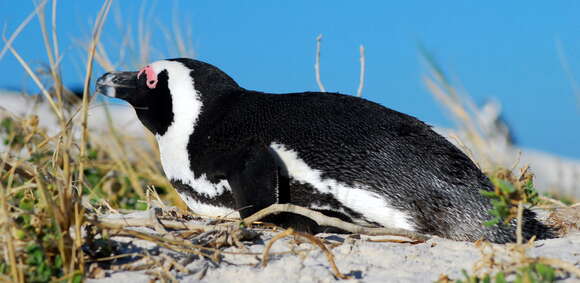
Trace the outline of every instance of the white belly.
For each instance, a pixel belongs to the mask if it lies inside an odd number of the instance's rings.
[[[200,202],[196,200],[185,194],[179,194],[181,198],[192,211],[196,214],[203,216],[213,217],[234,218],[239,219],[240,217],[239,213],[232,209],[225,207],[216,206],[209,204]]]

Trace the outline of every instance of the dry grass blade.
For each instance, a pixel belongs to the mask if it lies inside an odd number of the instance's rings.
[[[421,53],[427,64],[430,71],[429,75],[424,77],[423,80],[428,89],[439,102],[451,113],[459,128],[465,132],[467,138],[473,146],[470,149],[462,148],[472,159],[482,163],[484,168],[493,168],[498,165],[505,164],[504,155],[493,154],[493,146],[488,135],[483,131],[482,126],[478,120],[477,115],[477,109],[468,95],[464,93],[460,93],[451,83],[444,72],[437,64],[433,57],[425,50],[421,48]],[[470,156],[473,152],[477,153],[476,156]]]
[[[41,195],[50,214],[52,219],[56,224],[58,239],[58,248],[62,258],[63,262],[67,262],[67,255],[65,249],[65,244],[63,232],[61,227],[69,227],[65,223],[64,216],[61,211],[59,211],[52,198],[49,194],[43,180],[40,176],[39,172],[35,171],[35,179],[41,193]]]
[[[188,241],[173,237],[172,238],[154,235],[137,231],[120,228],[116,225],[109,225],[107,224],[94,222],[93,224],[105,229],[112,230],[116,235],[123,236],[129,236],[152,242],[156,244],[171,250],[188,254],[192,254],[196,255],[214,260],[213,255],[206,252],[210,252],[214,253],[219,251],[217,249],[195,245]]]
[[[84,182],[84,173],[86,158],[86,149],[89,135],[88,130],[88,106],[90,99],[90,80],[92,75],[93,61],[96,49],[104,23],[109,12],[113,0],[106,0],[100,10],[94,25],[91,41],[91,47],[88,53],[88,56],[83,87],[82,108],[81,106],[82,120],[81,124],[82,132],[81,138],[78,171],[78,176],[77,180],[79,185],[78,195],[81,195]],[[76,233],[80,234],[83,221],[84,211],[79,200],[73,202],[74,221]],[[84,267],[82,251],[77,258],[74,259],[79,261],[79,269],[84,273]],[[82,237],[75,237],[75,249],[81,251],[82,241]],[[76,257],[76,252],[73,252],[71,256]],[[71,265],[74,264],[75,261],[71,261]]]
[[[9,38],[5,41],[5,45],[4,46],[0,52],[0,59],[2,59],[7,50],[10,48],[13,42],[22,31],[34,17],[44,6],[46,4],[47,0],[42,0],[37,6],[33,12],[27,16],[23,22],[19,25]]]
[[[281,239],[292,235],[304,238],[322,250],[328,260],[334,275],[338,278],[343,279],[349,279],[350,277],[345,275],[341,273],[336,264],[334,260],[334,256],[322,242],[317,238],[309,234],[297,232],[290,228],[276,235],[267,243],[262,254],[262,267],[266,267],[269,259],[270,250],[275,242]]]
[[[8,198],[7,193],[8,191],[0,181],[0,204],[2,208],[2,214],[1,223],[3,223],[1,230],[5,238],[5,254],[7,257],[7,261],[10,265],[11,279],[15,282],[22,282],[24,281],[19,279],[22,278],[21,269],[19,269],[16,257],[16,250],[14,244],[12,229],[12,221],[10,218],[10,214],[8,204]],[[3,163],[6,158],[3,158],[2,164]]]
[[[19,54],[12,46],[8,46],[8,48],[12,53],[35,83],[49,103],[52,109],[57,116],[59,121],[63,121],[64,117],[62,111],[62,109],[58,107],[52,98],[50,94],[46,89],[36,74],[32,70],[28,64]]]
[[[43,40],[49,62],[50,69],[50,73],[55,84],[54,89],[56,96],[59,108],[62,109],[63,105],[62,91],[63,89],[61,79],[58,73],[58,65],[56,62],[58,58],[58,50],[54,50],[59,46],[54,44],[56,41],[56,31],[53,26],[52,36],[53,38],[53,46],[50,45],[49,35],[47,31],[45,18],[44,9],[42,9],[37,13],[39,21]],[[53,0],[53,16],[55,16],[56,11],[56,0]],[[53,17],[53,25],[56,25],[55,20]]]
[[[320,60],[321,46],[322,34],[321,34],[317,36],[316,41],[317,42],[316,49],[316,58],[315,65],[314,65],[316,81],[321,92],[326,92],[325,88],[321,80],[320,67]]]
[[[21,160],[13,162],[9,160],[5,160],[4,162],[3,169],[4,170],[8,172],[8,174],[18,174],[28,179],[34,178],[34,174],[30,169],[30,167],[25,165]]]
[[[568,272],[575,275],[578,278],[580,278],[580,268],[579,268],[572,264],[558,259],[540,257],[535,260],[539,263],[551,266]]]
[[[357,92],[357,96],[362,98],[362,92],[364,87],[365,79],[366,60],[365,59],[365,49],[363,45],[361,45],[359,49],[360,55],[360,71],[359,84]]]
[[[524,208],[523,202],[519,201],[517,207],[517,217],[516,236],[516,242],[518,245],[522,244],[523,240],[523,219],[522,221]]]
[[[79,183],[82,184],[84,177],[84,160],[86,156],[86,147],[88,140],[88,106],[90,98],[90,82],[93,66],[93,61],[96,49],[104,23],[109,12],[113,0],[106,0],[103,5],[97,17],[94,27],[88,55],[88,61],[87,61],[85,78],[83,88],[82,111],[82,134],[80,148],[80,157],[78,177]]]
[[[95,55],[95,59],[100,66],[107,72],[111,72],[115,69],[114,65],[110,59],[105,49],[101,43],[100,42],[97,46],[97,50]]]
[[[576,97],[577,101],[577,106],[580,107],[580,88],[576,79],[573,73],[567,57],[561,42],[560,40],[556,40],[556,47],[561,66],[565,72],[567,78],[570,83],[571,88]]]
[[[285,237],[292,235],[295,231],[291,228],[286,230],[285,231],[274,236],[266,245],[262,254],[262,267],[268,266],[267,265],[269,258],[269,252],[275,242]]]
[[[539,196],[540,200],[547,202],[552,203],[559,207],[564,208],[568,207],[568,205],[567,205],[561,201],[556,199],[551,198],[546,196],[541,196],[543,195]]]
[[[147,64],[149,60],[151,49],[150,45],[152,35],[147,28],[146,19],[150,19],[150,15],[146,14],[146,7],[143,3],[140,8],[139,15],[139,19],[137,29],[137,40],[139,48],[140,48],[139,53],[140,56],[137,65],[143,66]]]
[[[155,228],[158,224],[154,222],[158,221],[165,227],[173,229],[184,229],[194,231],[206,232],[211,231],[227,231],[231,229],[231,225],[207,225],[199,224],[193,221],[185,221],[162,219],[157,219],[155,221],[150,217],[145,216],[141,217],[123,217],[115,218],[100,216],[96,218],[96,223],[107,225],[109,227],[121,228],[126,227],[144,227]]]
[[[57,34],[56,21],[57,16],[56,12],[57,4],[57,0],[53,0],[52,3],[52,22],[51,26],[53,45],[54,57],[59,59],[59,47]]]
[[[336,264],[334,260],[334,256],[322,242],[321,240],[309,234],[297,232],[294,232],[294,234],[304,238],[308,240],[317,246],[323,251],[327,258],[335,276],[338,278],[343,279],[349,279],[352,277],[342,274],[336,265]]]
[[[302,207],[290,204],[274,204],[259,211],[243,220],[245,225],[249,225],[269,215],[283,212],[287,212],[301,215],[311,219],[321,226],[326,226],[338,228],[351,233],[370,235],[389,235],[406,237],[414,240],[425,241],[431,238],[430,236],[403,229],[389,228],[373,228],[365,227],[343,221],[337,218],[327,216],[319,212]]]

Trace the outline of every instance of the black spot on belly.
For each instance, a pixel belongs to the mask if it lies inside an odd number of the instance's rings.
[[[291,181],[290,186],[290,203],[309,208],[320,212],[328,216],[335,217],[348,222],[353,222],[353,220],[360,220],[372,225],[381,226],[377,223],[369,220],[362,214],[365,212],[357,212],[346,206],[336,199],[332,193],[321,193],[311,185],[302,183],[295,181]],[[328,207],[328,209],[317,209],[314,207]]]
[[[339,201],[331,193],[321,193],[309,184],[305,184],[292,180],[288,181],[281,192],[280,203],[290,203],[318,211],[328,216],[338,218],[344,221],[351,222],[355,220],[363,221],[371,225],[381,226],[377,223],[369,220],[364,217],[363,213],[355,211],[344,205]],[[204,194],[196,192],[194,189],[178,180],[170,181],[178,193],[191,197],[195,201],[220,207],[224,207],[232,209],[237,209],[233,195],[231,191],[225,191],[221,194],[211,198]],[[294,227],[301,231],[316,233],[325,231],[329,232],[328,227],[318,227],[313,221],[302,216],[287,213],[283,213],[276,216],[268,217],[263,221],[278,224],[284,227]],[[328,207],[328,209],[317,209],[314,207]]]

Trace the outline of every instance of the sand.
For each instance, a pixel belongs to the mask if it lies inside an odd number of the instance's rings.
[[[158,273],[163,269],[171,271],[166,277],[188,282],[332,282],[337,280],[324,253],[318,248],[307,242],[296,243],[294,237],[286,237],[276,242],[271,249],[271,253],[294,251],[289,253],[271,255],[267,266],[261,266],[261,260],[265,245],[275,235],[280,233],[257,229],[259,236],[253,240],[244,242],[244,248],[230,247],[224,248],[221,261],[217,264],[208,259],[175,252],[146,241],[125,237],[111,238],[121,245],[120,253],[136,252],[150,254],[158,261],[148,266],[143,266],[143,261],[136,258],[122,260],[95,273],[99,278],[88,279],[88,282],[142,282],[160,277]],[[416,244],[406,243],[372,242],[383,239],[393,239],[393,237],[340,234],[317,234],[332,251],[339,270],[344,274],[351,276],[350,280],[360,282],[434,282],[444,275],[452,279],[463,279],[462,270],[472,274],[476,264],[484,262],[485,255],[489,255],[492,247],[496,252],[495,260],[499,262],[514,260],[518,254],[506,251],[512,246],[506,245],[479,245],[469,242],[461,242],[435,237],[425,242]],[[571,231],[566,237],[537,241],[527,250],[527,256],[556,258],[580,267],[580,231]],[[579,282],[580,278],[560,273],[559,279],[568,282]],[[179,262],[186,270],[168,267],[171,261]],[[121,264],[125,264],[124,268],[146,268],[138,271],[116,270]],[[140,227],[138,231],[156,234],[154,230]],[[199,236],[191,241],[203,243]],[[170,256],[172,260],[162,260],[163,256]],[[247,254],[228,254],[224,252],[235,252]]]

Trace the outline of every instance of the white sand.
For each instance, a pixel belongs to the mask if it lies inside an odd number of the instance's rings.
[[[462,268],[472,274],[474,264],[482,258],[480,250],[473,243],[453,241],[436,237],[424,243],[413,245],[409,244],[368,242],[369,238],[378,239],[386,237],[363,237],[357,241],[348,235],[323,235],[330,242],[340,242],[344,243],[332,250],[338,267],[342,273],[353,276],[353,280],[363,282],[434,282],[444,273],[453,279],[463,279]],[[271,252],[281,252],[293,250],[313,250],[281,255],[271,256],[269,264],[264,268],[259,265],[261,256],[251,255],[224,255],[221,263],[216,266],[208,260],[197,258],[186,266],[191,274],[184,275],[172,270],[172,276],[185,282],[332,282],[336,280],[332,273],[325,255],[318,249],[307,243],[300,244],[297,248],[289,237],[275,243]],[[539,241],[528,252],[529,256],[539,256],[557,258],[580,266],[580,232],[563,238]],[[142,282],[153,277],[145,273],[156,269],[152,268],[145,271],[106,272],[106,277],[99,279],[91,279],[87,282]],[[265,233],[258,242],[247,246],[250,252],[262,253],[264,247],[263,243],[272,238],[273,233]],[[578,278],[560,278],[572,282],[578,282]],[[224,251],[243,251],[231,247]],[[174,253],[161,248],[162,252]],[[181,256],[174,256],[179,260]]]
[[[278,233],[264,230],[253,230],[261,233],[257,238],[244,242],[244,248],[231,247],[223,248],[221,262],[216,264],[208,259],[172,251],[158,246],[154,243],[127,237],[112,237],[118,243],[122,243],[117,253],[121,254],[128,253],[150,254],[159,261],[141,271],[126,271],[143,264],[136,258],[117,262],[99,273],[98,278],[87,281],[108,283],[119,282],[142,282],[156,277],[154,273],[160,271],[169,262],[160,258],[169,255],[188,270],[179,272],[171,268],[171,276],[184,282],[331,282],[336,280],[325,254],[317,247],[306,241],[298,242],[292,237],[286,237],[276,242],[271,249],[270,261],[266,267],[261,266],[261,256],[266,244]],[[433,282],[443,274],[452,279],[463,279],[462,270],[466,270],[469,274],[473,274],[475,265],[489,254],[493,246],[496,262],[520,262],[518,254],[507,250],[514,245],[496,245],[488,244],[487,249],[470,242],[461,242],[435,237],[423,243],[415,244],[405,243],[373,242],[369,240],[395,239],[387,236],[373,236],[342,234],[317,234],[319,238],[323,239],[334,255],[337,266],[342,273],[352,276],[353,280],[364,282]],[[527,256],[554,258],[568,262],[580,268],[580,231],[576,230],[561,238],[537,241],[527,251]],[[204,244],[204,240],[210,237],[194,235],[191,241],[197,244]],[[571,282],[579,282],[580,278],[571,277],[560,273],[560,279]],[[139,227],[133,229],[152,234],[157,234],[153,229]],[[148,212],[131,213],[132,217],[146,217]],[[538,211],[542,220],[546,218],[546,211]],[[199,219],[199,224],[208,224],[209,219]],[[121,264],[125,264],[123,270],[114,271]],[[290,251],[294,252],[282,254],[271,254]],[[228,254],[228,252],[245,253],[247,254]],[[109,215],[118,219],[121,215]],[[575,224],[580,227],[578,219]]]

